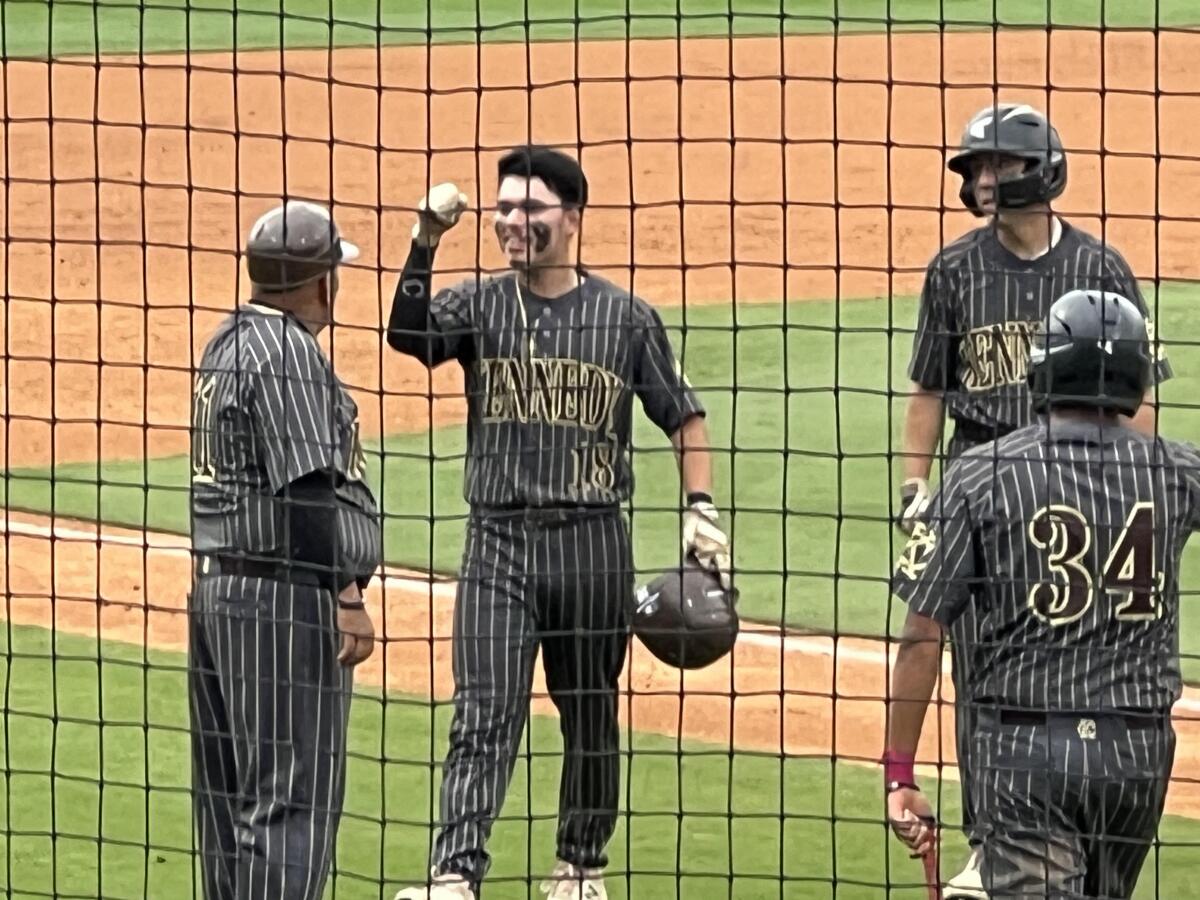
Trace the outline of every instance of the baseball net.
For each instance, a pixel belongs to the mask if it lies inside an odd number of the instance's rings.
[[[593,187],[581,241],[584,264],[659,306],[690,379],[710,409],[720,496],[736,545],[745,633],[730,658],[682,678],[634,646],[622,687],[623,805],[607,881],[613,896],[761,897],[924,896],[921,873],[884,828],[878,770],[889,637],[902,619],[886,588],[898,541],[889,521],[916,293],[931,255],[973,225],[944,170],[944,151],[970,113],[993,98],[1031,103],[1054,117],[1072,157],[1061,213],[1117,245],[1142,279],[1178,377],[1164,388],[1163,431],[1188,439],[1200,428],[1187,389],[1196,366],[1186,314],[1195,278],[1197,35],[1180,5],[1033,2],[597,0],[122,2],[8,0],[2,5],[5,497],[3,886],[16,896],[177,896],[197,891],[189,779],[184,604],[190,581],[187,440],[191,379],[201,346],[248,287],[237,250],[251,222],[284,196],[325,202],[364,255],[344,272],[329,354],[358,402],[374,485],[384,507],[387,570],[368,595],[382,643],[358,675],[346,811],[330,889],[335,897],[380,896],[424,876],[450,709],[450,611],[464,525],[462,380],[452,365],[430,374],[388,350],[381,334],[417,202],[431,183],[456,181],[472,207],[438,254],[436,286],[501,264],[488,221],[499,153],[529,140],[578,152]],[[492,896],[526,896],[552,864],[560,746],[541,676],[506,809],[493,834]],[[634,462],[639,486],[630,511],[640,580],[670,564],[678,546],[678,479],[666,440],[640,423]],[[1170,813],[1142,878],[1142,890],[1179,897],[1197,839],[1196,742],[1183,720]],[[946,776],[934,795],[948,823],[958,816],[948,683],[921,758]],[[1195,677],[1193,619],[1184,613],[1185,674]],[[946,859],[966,850],[951,828]]]

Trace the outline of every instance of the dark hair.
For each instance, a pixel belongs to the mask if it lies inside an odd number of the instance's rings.
[[[499,161],[498,172],[501,182],[505,176],[538,177],[557,194],[564,206],[585,207],[588,201],[588,183],[582,168],[575,159],[557,150],[536,145],[527,145],[510,150]]]

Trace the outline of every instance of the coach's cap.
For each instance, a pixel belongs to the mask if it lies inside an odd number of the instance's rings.
[[[507,176],[538,177],[559,196],[564,205],[586,207],[588,200],[588,182],[580,164],[571,156],[551,148],[535,145],[527,145],[513,149],[500,159],[498,169],[500,181]]]
[[[272,209],[259,218],[251,228],[245,250],[249,277],[256,286],[268,292],[279,292],[293,289],[319,279],[341,263],[355,259],[360,255],[357,246],[342,239],[328,210],[318,204],[293,200]]]

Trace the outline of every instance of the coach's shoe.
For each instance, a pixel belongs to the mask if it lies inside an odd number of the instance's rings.
[[[602,870],[581,868],[559,859],[549,878],[543,880],[540,886],[541,892],[547,896],[549,900],[607,900],[607,895],[602,876]]]
[[[981,862],[979,849],[973,849],[970,857],[963,871],[952,878],[946,883],[943,893],[943,900],[988,900],[988,896],[983,886],[980,868]]]
[[[420,886],[407,888],[400,891],[395,895],[394,900],[475,900],[475,894],[470,885],[462,876],[454,873],[438,874],[431,873],[431,879],[428,886]]]

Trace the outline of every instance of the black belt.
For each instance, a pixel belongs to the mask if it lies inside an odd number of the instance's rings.
[[[230,576],[264,579],[285,582],[298,585],[321,586],[321,581],[314,572],[298,567],[292,563],[282,560],[223,553],[196,553],[194,559],[196,578],[205,577]]]
[[[955,425],[954,437],[963,440],[976,444],[986,443],[1003,437],[1015,430],[1012,426],[998,424],[986,425],[971,421],[954,419]]]
[[[989,711],[1000,724],[1007,726],[1045,726],[1050,719],[1077,718],[1095,719],[1114,718],[1122,719],[1128,728],[1133,729],[1159,727],[1169,720],[1168,714],[1160,710],[1145,710],[1123,709],[1080,711],[1042,711],[1011,709],[994,709]]]
[[[582,519],[620,515],[621,507],[614,505],[596,505],[531,507],[525,506],[476,506],[471,507],[471,516],[475,518],[494,518],[526,521],[535,524],[546,524],[565,523]]]

